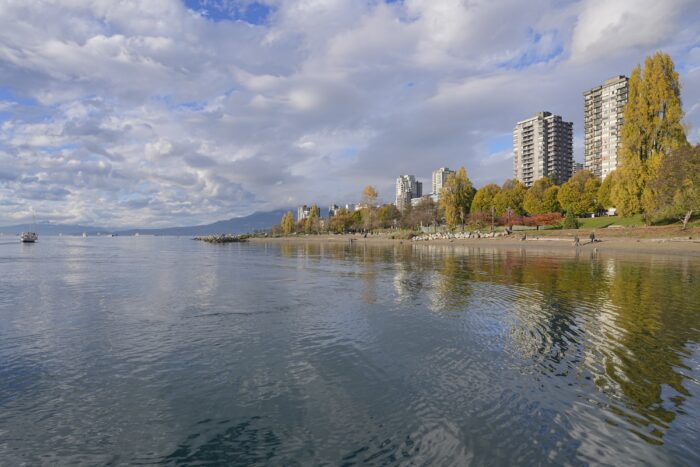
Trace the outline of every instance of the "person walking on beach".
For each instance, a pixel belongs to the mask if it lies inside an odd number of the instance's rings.
[[[580,246],[580,241],[578,236],[575,236],[574,239],[574,246]]]
[[[595,236],[594,232],[591,232],[589,236],[590,240],[590,243],[594,243],[595,241]]]

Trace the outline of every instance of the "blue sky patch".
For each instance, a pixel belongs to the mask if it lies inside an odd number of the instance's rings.
[[[511,149],[513,142],[512,135],[508,134],[505,134],[500,136],[487,140],[485,144],[487,149],[490,154],[501,152],[507,149]]]
[[[255,25],[261,25],[266,23],[269,16],[273,11],[272,7],[259,2],[243,2],[220,0],[185,0],[186,7],[201,14],[207,18],[215,22],[226,21],[241,21]]]

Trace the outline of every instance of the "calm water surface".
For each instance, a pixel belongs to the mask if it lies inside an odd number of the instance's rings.
[[[700,264],[693,258],[653,256],[570,255],[557,257],[535,252],[403,245],[384,246],[243,244],[209,245],[182,238],[43,238],[35,245],[20,245],[14,238],[0,237],[0,464],[333,465],[417,465],[600,464],[700,465]]]

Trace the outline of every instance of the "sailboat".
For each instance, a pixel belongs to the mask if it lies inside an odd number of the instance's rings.
[[[20,241],[23,243],[33,243],[37,241],[38,240],[38,236],[35,232],[27,231],[26,232],[22,232],[20,236]]]
[[[35,215],[33,212],[33,230],[35,231],[26,231],[21,233],[20,236],[20,241],[23,243],[33,243],[37,241],[38,240],[38,236],[36,232],[35,233],[36,227],[36,222]]]

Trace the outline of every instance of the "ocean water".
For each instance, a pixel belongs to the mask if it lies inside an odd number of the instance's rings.
[[[184,238],[41,238],[38,244],[22,245],[13,238],[0,237],[0,465],[588,465],[700,465],[700,261],[696,258],[656,255],[569,254],[428,245],[252,244],[209,245]]]

